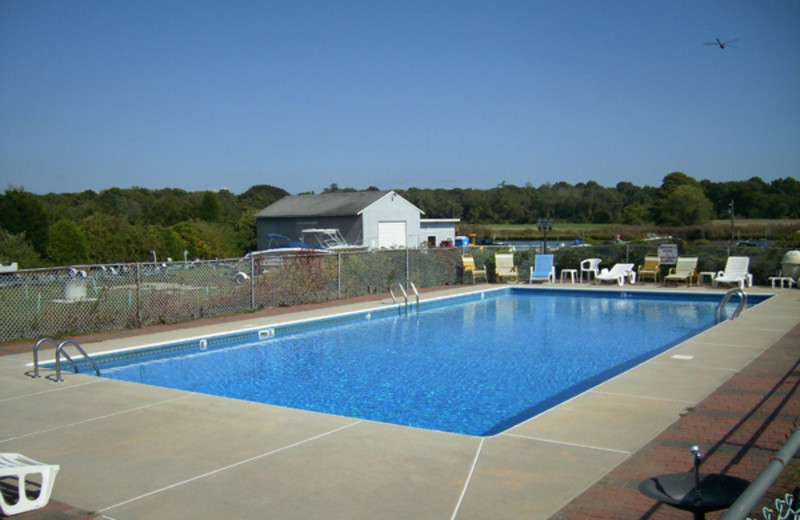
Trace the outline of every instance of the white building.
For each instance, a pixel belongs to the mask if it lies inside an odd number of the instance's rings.
[[[281,234],[292,240],[299,240],[303,230],[313,228],[338,229],[349,244],[371,248],[418,248],[422,244],[432,242],[438,246],[444,240],[454,240],[456,219],[421,219],[422,211],[393,191],[363,191],[359,192],[342,192],[284,197],[255,214],[257,225],[257,246],[260,251],[269,247],[269,234]]]

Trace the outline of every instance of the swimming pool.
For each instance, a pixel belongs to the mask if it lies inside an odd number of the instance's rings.
[[[714,324],[714,311],[722,295],[688,295],[609,291],[573,291],[519,288],[510,288],[429,302],[407,313],[395,307],[311,322],[304,322],[102,356],[96,359],[104,377],[371,420],[471,435],[494,435],[606,380],[696,334]]]

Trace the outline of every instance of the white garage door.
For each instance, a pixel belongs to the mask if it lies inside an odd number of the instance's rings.
[[[406,222],[403,221],[399,222],[379,222],[378,233],[379,231],[379,247],[386,248],[396,248],[398,247],[405,248],[407,244],[406,226]]]

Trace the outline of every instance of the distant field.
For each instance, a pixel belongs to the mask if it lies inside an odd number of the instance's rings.
[[[644,229],[649,229],[656,230],[660,226],[633,225],[606,223],[602,224],[582,223],[553,223],[553,231],[590,231],[608,229],[636,232],[640,232]],[[736,228],[743,227],[773,227],[796,226],[800,229],[800,219],[740,219],[736,218],[734,222]],[[508,231],[537,230],[537,225],[533,223],[531,224],[489,224],[480,226],[496,231]],[[715,226],[730,227],[730,219],[719,219],[711,221],[709,225]]]
[[[701,238],[705,239],[718,240],[730,237],[730,219],[719,219],[704,225],[673,228],[649,225],[601,224],[575,223],[555,223],[552,230],[548,231],[548,236],[557,239],[582,238],[600,240],[605,240],[620,234],[624,240],[639,240],[651,233],[659,235],[672,235],[692,240]],[[800,229],[800,219],[735,219],[734,225],[738,238],[762,238],[769,236],[792,234]],[[537,229],[536,223],[530,224],[494,224],[470,226],[463,226],[464,232],[478,232],[479,236],[488,236],[503,240],[512,239],[528,239],[541,238],[542,232]]]
[[[742,226],[745,227],[757,227],[780,226],[797,226],[800,230],[800,219],[741,219],[735,218],[734,223],[736,227]],[[711,221],[711,225],[730,226],[730,219],[720,219]]]
[[[553,223],[553,231],[592,231],[613,228],[624,228],[624,225],[610,224],[573,223],[572,223]],[[480,226],[496,232],[533,231],[538,231],[536,224],[491,224]]]

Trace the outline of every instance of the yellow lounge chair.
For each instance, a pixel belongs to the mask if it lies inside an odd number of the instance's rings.
[[[677,257],[676,266],[670,269],[668,274],[664,279],[665,283],[686,281],[687,285],[688,286],[692,285],[693,280],[696,286],[698,282],[697,266],[698,258],[696,257]]]
[[[517,283],[519,280],[518,271],[516,266],[514,264],[514,260],[513,253],[495,253],[495,273],[498,281],[503,281],[506,279],[511,279]]]
[[[646,278],[652,278],[653,282],[657,282],[661,279],[660,258],[657,256],[651,256],[646,256],[643,264],[638,266],[638,280],[642,281]]]
[[[486,269],[484,265],[476,265],[473,257],[469,256],[462,256],[462,282],[466,284],[465,279],[467,274],[471,274],[472,284],[476,283],[478,278],[483,278],[484,282],[488,282]]]

